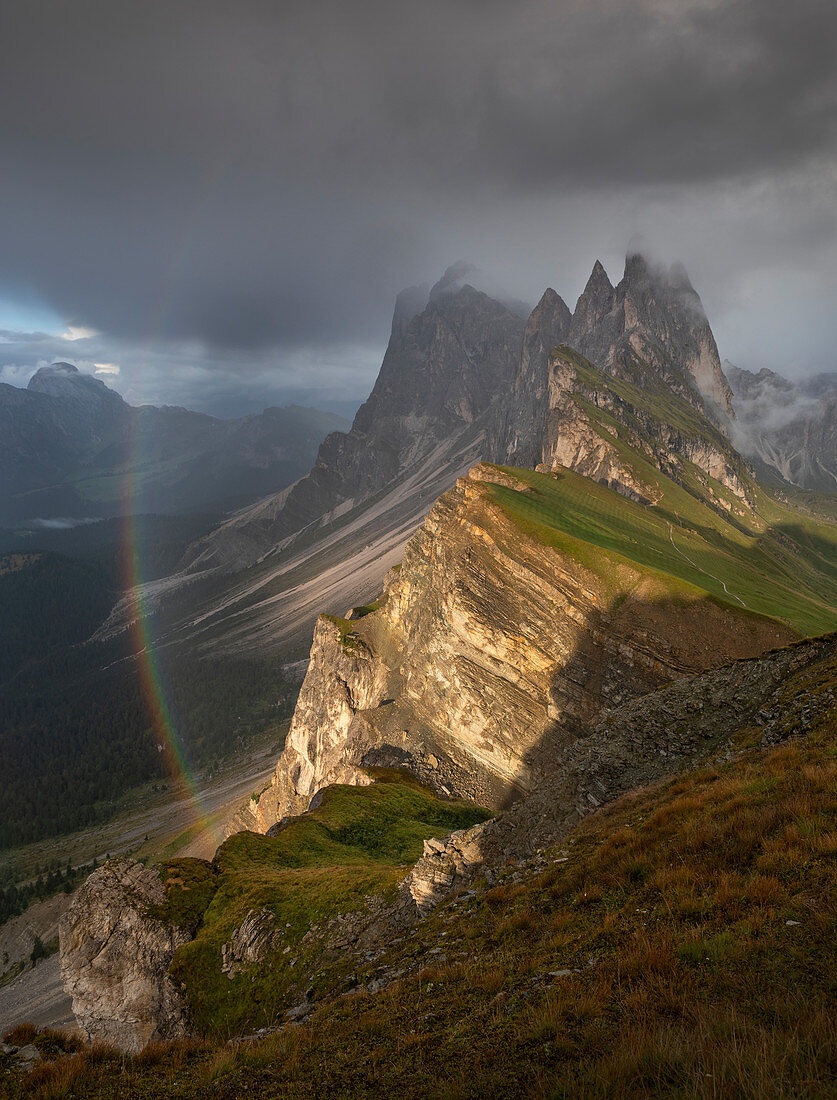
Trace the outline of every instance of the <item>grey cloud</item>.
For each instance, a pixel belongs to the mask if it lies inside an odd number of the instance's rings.
[[[598,253],[616,278],[626,243],[638,229],[666,260],[683,259],[733,357],[756,367],[760,354],[780,370],[791,348],[752,338],[774,315],[790,271],[808,269],[823,283],[833,279],[837,249],[837,5],[821,0],[525,0],[517,4],[432,0],[420,5],[304,0],[164,0],[5,0],[0,12],[4,62],[0,75],[0,282],[38,291],[66,318],[103,330],[102,357],[129,356],[168,393],[207,383],[282,391],[281,369],[272,382],[266,361],[295,363],[309,389],[338,383],[323,363],[347,347],[379,360],[398,288],[435,279],[456,256],[466,257],[508,294],[534,301],[549,282],[572,303]],[[837,334],[833,320],[826,331],[803,336],[800,369],[819,366]],[[807,304],[798,282],[784,295],[789,314]],[[374,369],[355,364],[355,383],[362,394]],[[755,286],[772,302],[752,300]]]

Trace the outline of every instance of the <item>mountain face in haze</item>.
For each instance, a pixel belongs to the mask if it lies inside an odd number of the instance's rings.
[[[307,408],[269,409],[258,415],[225,421],[176,407],[130,406],[103,382],[64,362],[38,370],[25,390],[0,384],[0,467],[4,473],[0,497],[0,525],[58,517],[97,518],[127,511],[171,513],[225,510],[284,487],[308,469],[323,436],[346,423],[339,417]]]
[[[605,370],[632,383],[664,385],[723,427],[733,416],[730,391],[722,371],[715,341],[699,298],[681,267],[665,271],[649,265],[640,255],[628,256],[623,278],[615,289],[598,260],[573,314],[555,291],[548,289],[524,326],[517,312],[466,284],[468,265],[452,265],[427,295],[423,288],[410,288],[397,298],[389,346],[372,393],[357,414],[351,433],[331,435],[322,445],[312,472],[286,494],[240,515],[198,544],[183,563],[191,570],[244,568],[287,540],[331,524],[432,457],[437,468],[443,466],[443,452],[469,435],[486,434],[479,457],[535,463],[544,461],[549,351],[558,344],[569,344]],[[451,467],[449,485],[462,470]],[[714,458],[714,469],[725,464]]]
[[[451,462],[452,481],[463,469],[457,454],[485,437],[492,402],[511,385],[518,363],[524,321],[511,309],[461,281],[459,270],[450,267],[423,304],[424,293],[420,287],[401,293],[396,303],[390,340],[374,389],[356,415],[351,431],[332,433],[322,444],[312,471],[271,505],[267,502],[229,522],[197,546],[188,563],[193,570],[211,567],[240,568],[250,564],[279,543],[308,529],[327,526],[388,487],[426,467],[431,475]]]
[[[837,374],[822,374],[797,385],[765,368],[755,373],[725,363],[725,370],[734,394],[736,417],[733,439],[740,451],[754,464],[761,475],[768,480],[789,482],[803,488],[828,492],[837,491]]]
[[[627,256],[623,280],[614,288],[601,264],[597,262],[576,307],[566,342],[598,366],[630,381],[637,381],[636,361],[647,363],[676,393],[688,400],[712,419],[723,423],[733,415],[731,390],[724,376],[716,343],[700,299],[683,268],[677,264],[668,271],[653,267],[640,254]]]
[[[715,495],[715,506],[722,511],[747,503],[746,465],[729,442],[726,388],[711,330],[695,293],[682,271],[662,272],[636,257],[628,257],[622,282],[615,289],[598,262],[573,314],[555,291],[548,289],[525,323],[515,310],[462,283],[462,270],[449,271],[430,292],[417,287],[398,296],[389,345],[377,383],[349,433],[335,433],[323,443],[312,472],[291,488],[243,509],[189,548],[166,596],[166,630],[171,637],[235,651],[304,642],[324,599],[337,610],[375,598],[386,568],[397,562],[406,542],[438,497],[480,460],[544,467],[565,463],[634,497],[644,495],[638,478],[623,476],[617,433],[642,442],[673,477],[686,483],[696,467]],[[572,341],[600,350],[611,385],[604,388],[565,358],[550,363],[550,351],[560,345],[573,354]],[[225,586],[218,574],[247,570],[246,598],[240,607],[236,579],[229,598],[208,598],[198,607],[188,589],[194,576],[205,571],[210,584]],[[582,412],[587,402],[602,402],[619,426],[592,429]],[[124,607],[107,623],[106,632],[120,629],[129,611]],[[665,425],[649,443],[648,425]],[[708,377],[707,397],[697,386]]]

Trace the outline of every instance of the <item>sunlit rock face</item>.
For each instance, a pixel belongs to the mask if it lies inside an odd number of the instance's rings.
[[[61,975],[79,1026],[89,1040],[110,1044],[128,1053],[139,1053],[149,1042],[179,1038],[189,1033],[185,1002],[166,972],[176,949],[192,938],[187,930],[166,923],[154,916],[154,908],[165,903],[165,890],[158,871],[128,859],[113,859],[88,876],[60,924]]]
[[[813,727],[834,707],[834,692],[828,675],[817,674],[818,667],[828,670],[837,654],[837,636],[810,639],[674,682],[606,713],[587,736],[567,746],[558,765],[534,791],[501,815],[443,838],[426,840],[423,854],[402,884],[401,889],[423,913],[480,874],[487,877],[510,860],[523,859],[562,840],[586,815],[635,788],[685,770],[718,751],[729,751],[730,737],[743,729],[762,729],[761,744],[774,744]],[[786,687],[791,677],[804,675],[808,669],[813,672],[795,693]]]
[[[704,419],[698,430],[678,426],[678,418],[673,415],[670,424],[661,412],[649,410],[641,401],[641,391],[637,387],[624,393],[638,392],[636,397],[623,396],[617,389],[595,383],[587,377],[589,364],[567,347],[551,351],[547,365],[547,412],[537,462],[538,468],[567,467],[610,487],[630,498],[648,503],[654,501],[654,495],[626,461],[612,433],[604,432],[585,412],[582,402],[586,401],[607,413],[622,426],[624,439],[647,458],[655,468],[664,472],[675,481],[683,482],[685,463],[689,463],[745,501],[748,495],[745,465],[722,434]],[[715,505],[728,508],[718,496]]]
[[[569,553],[542,543],[511,522],[491,491],[497,482],[525,492],[526,486],[495,467],[479,466],[440,499],[406,549],[403,564],[388,575],[379,605],[358,619],[319,619],[310,666],[272,786],[238,815],[232,827],[266,830],[279,818],[305,810],[316,791],[330,783],[366,781],[361,768],[372,765],[405,766],[437,790],[499,809],[533,790],[602,713],[678,677],[759,651],[782,640],[771,622],[762,629],[707,600],[674,600],[666,586],[625,562],[603,571],[590,568]],[[615,589],[632,595],[614,599]]]

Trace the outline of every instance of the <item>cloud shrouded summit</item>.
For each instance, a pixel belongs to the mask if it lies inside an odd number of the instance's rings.
[[[615,265],[634,234],[666,260],[682,258],[703,292],[727,354],[744,364],[772,354],[771,366],[826,367],[834,323],[820,319],[837,273],[837,227],[834,222],[837,127],[837,8],[824,0],[802,0],[793,6],[773,0],[597,0],[508,4],[431,0],[426,4],[259,2],[109,3],[8,0],[0,15],[5,60],[0,77],[1,290],[11,298],[36,295],[70,323],[98,330],[140,369],[141,346],[149,362],[165,345],[196,343],[219,377],[243,376],[260,356],[309,349],[316,379],[317,348],[384,346],[396,290],[435,277],[457,256],[467,257],[506,294],[535,301],[549,282],[574,301],[593,253]],[[781,333],[778,304],[800,317],[794,342]],[[371,380],[375,357],[367,354],[357,393]]]

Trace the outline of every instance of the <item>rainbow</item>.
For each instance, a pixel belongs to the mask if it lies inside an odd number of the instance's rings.
[[[181,798],[188,801],[193,816],[192,825],[201,830],[211,830],[218,845],[224,838],[208,807],[195,777],[195,771],[170,703],[162,657],[149,626],[151,612],[145,592],[140,533],[141,516],[137,515],[136,474],[129,468],[124,477],[122,494],[123,512],[122,546],[124,571],[124,589],[130,602],[130,617],[133,654],[145,703],[158,749],[163,754],[169,776],[176,785]],[[136,460],[138,439],[133,438],[129,450]]]
[[[140,533],[140,517],[137,506],[137,474],[130,472],[141,469],[139,441],[135,434],[129,441],[128,453],[133,459],[127,466],[122,488],[124,588],[131,603],[130,616],[134,653],[142,691],[158,747],[164,755],[169,775],[192,808],[195,827],[211,830],[218,845],[223,839],[223,834],[208,807],[195,778],[195,772],[167,696],[163,661],[148,624],[151,616],[144,588]],[[172,289],[186,270],[188,259],[199,236],[200,215],[220,189],[230,170],[229,161],[221,160],[207,171],[203,184],[193,199],[170,248],[169,262],[160,279],[150,331],[162,328]]]

